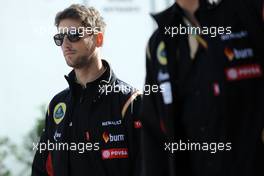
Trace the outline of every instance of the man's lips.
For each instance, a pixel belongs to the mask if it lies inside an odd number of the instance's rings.
[[[64,51],[64,55],[71,55],[77,53],[74,51]]]

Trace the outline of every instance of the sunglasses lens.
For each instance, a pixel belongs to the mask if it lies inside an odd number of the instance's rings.
[[[60,34],[56,34],[54,37],[54,41],[57,46],[61,46],[63,42],[64,35]]]
[[[58,33],[60,34],[56,34],[53,38],[54,38],[54,41],[57,46],[61,46],[63,43],[64,38],[65,34]],[[69,41],[71,42],[75,42],[79,41],[81,37],[80,38],[79,34],[72,34],[68,33],[70,34],[66,34]]]
[[[68,34],[67,36],[70,42],[75,42],[79,40],[80,40],[80,38],[79,34]]]
[[[59,46],[63,45],[62,44],[62,40],[54,40],[56,45]]]

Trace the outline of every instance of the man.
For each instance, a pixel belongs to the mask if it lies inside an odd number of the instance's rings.
[[[239,176],[257,176],[264,175],[263,165],[264,161],[264,134],[263,93],[263,71],[264,47],[263,43],[264,35],[262,14],[263,0],[257,0],[251,1],[247,0],[177,0],[173,6],[158,14],[153,16],[159,26],[150,39],[147,48],[146,71],[147,69],[146,85],[157,85],[161,88],[158,93],[153,92],[149,95],[144,94],[142,118],[143,130],[143,144],[144,176]]]
[[[85,176],[89,175],[106,176],[111,176],[138,175],[135,171],[137,167],[139,139],[138,130],[142,127],[136,115],[140,98],[138,92],[130,86],[117,78],[116,77],[107,61],[101,59],[100,52],[104,38],[105,23],[97,10],[92,7],[86,7],[82,5],[75,4],[58,13],[55,19],[55,24],[58,29],[58,33],[54,37],[55,44],[62,47],[61,48],[67,64],[74,69],[65,77],[69,84],[69,87],[56,95],[50,102],[46,118],[45,130],[42,136],[33,162],[32,171],[32,176]]]

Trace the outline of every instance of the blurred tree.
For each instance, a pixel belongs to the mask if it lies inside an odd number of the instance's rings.
[[[35,152],[33,149],[33,143],[38,143],[42,132],[44,128],[45,123],[46,105],[44,105],[44,104],[39,107],[40,112],[41,112],[39,117],[38,117],[35,125],[28,133],[24,138],[22,146],[13,146],[12,148],[13,154],[14,154],[16,159],[22,164],[22,169],[19,175],[21,175],[26,176],[31,174],[31,168]],[[2,176],[1,173],[0,176]]]
[[[0,138],[0,176],[11,176],[11,172],[5,165],[5,161],[7,157],[10,153],[10,144],[11,146],[9,139],[7,138],[2,138],[4,137]]]

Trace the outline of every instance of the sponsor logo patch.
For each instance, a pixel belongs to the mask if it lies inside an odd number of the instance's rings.
[[[128,158],[128,148],[112,148],[110,149],[102,150],[102,159],[111,159],[124,158]]]
[[[134,121],[134,128],[138,129],[141,128],[142,128],[142,124],[141,121],[137,120],[139,121]]]
[[[160,64],[163,65],[167,65],[167,57],[165,49],[165,43],[162,41],[161,41],[158,46],[157,51],[157,58]]]
[[[236,32],[229,34],[225,34],[221,35],[221,40],[224,41],[235,39],[240,39],[248,36],[248,32],[246,31],[241,31],[239,32],[238,32],[234,33]]]
[[[253,51],[254,50],[250,48],[240,49],[241,50],[235,49],[231,49],[227,47],[227,48],[224,49],[224,52],[229,61],[233,61],[234,59],[241,60],[239,59],[244,59],[252,57],[254,57]]]
[[[214,92],[214,96],[219,96],[220,94],[220,87],[218,83],[214,83],[213,86]]]
[[[234,53],[233,53],[232,49],[228,48],[226,48],[225,47],[224,52],[229,61],[233,61],[234,57]]]
[[[56,129],[54,136],[54,139],[57,143],[59,137],[60,139],[61,137],[61,133],[58,133]]]
[[[247,65],[235,67],[229,68],[225,70],[226,77],[228,81],[233,81],[247,79],[255,78],[263,76],[262,75],[262,70],[260,65],[256,64],[250,64],[252,65]]]
[[[56,105],[54,109],[53,118],[56,124],[59,124],[63,119],[65,115],[66,111],[66,104],[64,103],[60,103]]]
[[[102,126],[114,126],[121,125],[122,121],[123,120],[119,120],[115,121],[108,121],[102,122]]]
[[[105,131],[102,135],[102,137],[105,143],[112,142],[120,142],[125,140],[125,135],[121,134],[115,135],[110,134],[106,132]]]
[[[162,72],[161,69],[158,73],[158,75],[157,80],[161,82],[161,81],[168,80],[170,77],[168,73],[169,72]]]
[[[167,82],[161,83],[160,86],[161,90],[162,89],[161,93],[162,91],[162,95],[164,103],[165,104],[171,104],[173,102],[172,91],[171,84],[168,80]]]

